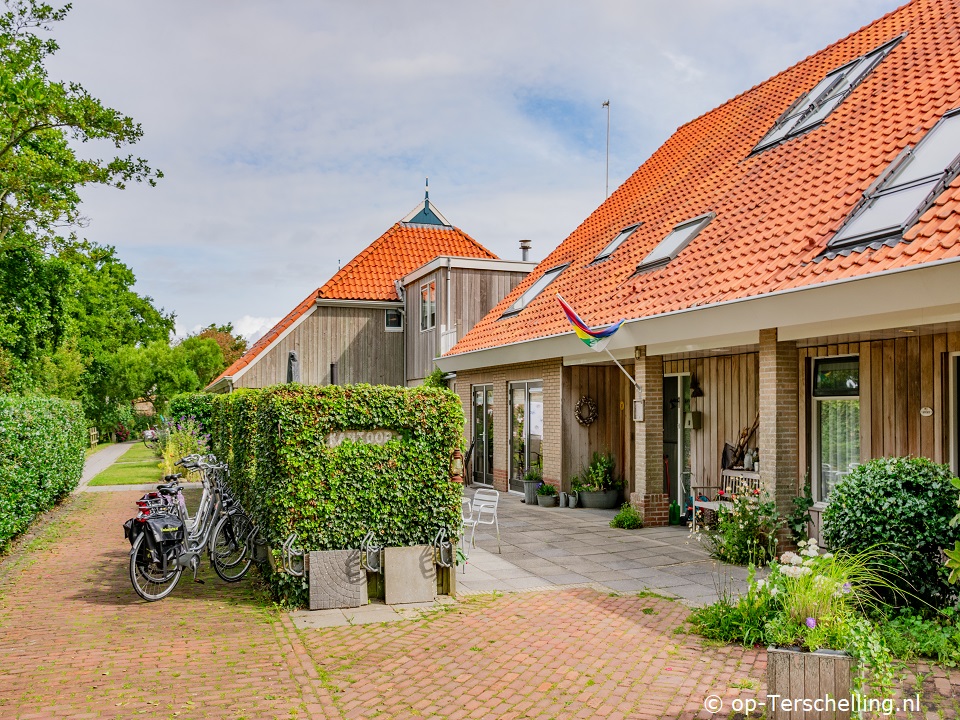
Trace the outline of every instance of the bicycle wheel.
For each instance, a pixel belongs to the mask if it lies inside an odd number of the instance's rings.
[[[182,573],[182,567],[168,567],[164,572],[163,565],[154,561],[147,545],[144,533],[140,533],[130,551],[130,559],[129,572],[132,585],[137,594],[146,601],[157,601],[167,596],[176,586]]]
[[[250,568],[253,558],[252,547],[253,525],[247,516],[241,513],[225,515],[217,525],[210,554],[212,565],[218,576],[226,582],[236,582],[243,578]]]

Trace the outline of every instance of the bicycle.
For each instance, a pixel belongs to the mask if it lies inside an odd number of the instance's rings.
[[[182,491],[176,478],[156,492],[149,493],[137,501],[138,515],[124,524],[125,534],[131,543],[129,574],[135,592],[146,601],[158,601],[173,592],[185,569],[192,569],[195,582],[202,554],[205,550],[216,573],[226,582],[236,582],[244,577],[252,564],[256,529],[237,501],[232,498],[223,481],[226,466],[215,462],[215,457],[188,456],[177,463],[188,469],[200,470],[204,489],[200,507],[192,520],[186,513],[186,504],[182,500]]]

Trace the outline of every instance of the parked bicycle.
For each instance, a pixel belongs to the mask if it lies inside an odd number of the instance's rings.
[[[164,598],[173,591],[185,569],[192,569],[195,581],[202,555],[205,551],[217,575],[227,582],[236,582],[244,577],[252,564],[257,533],[255,526],[226,487],[224,480],[227,469],[226,465],[217,463],[214,456],[190,455],[175,463],[189,471],[199,471],[203,487],[200,504],[194,517],[189,515],[180,482],[181,474],[166,477],[167,482],[137,501],[138,515],[124,523],[125,536],[131,541],[129,573],[134,590],[145,600],[154,601]]]

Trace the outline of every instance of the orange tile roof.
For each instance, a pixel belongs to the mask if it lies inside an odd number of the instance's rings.
[[[591,326],[650,316],[960,256],[960,179],[954,182],[899,242],[822,258],[825,246],[871,184],[904,147],[915,144],[945,112],[960,105],[960,7],[952,0],[915,0],[683,126],[447,354],[451,355],[566,333],[572,330],[554,297],[559,292]],[[819,127],[751,156],[751,151],[795,100],[815,86],[828,72],[904,33],[905,37]],[[635,268],[675,225],[711,210],[717,217],[667,266],[633,276]],[[565,263],[571,265],[519,314],[500,321],[501,314],[547,269]],[[608,259],[591,266],[594,257],[624,228],[639,222],[644,224]]]
[[[318,299],[359,300],[399,300],[394,282],[439,256],[446,256],[494,259],[498,258],[460,229],[452,226],[396,223],[343,267],[321,287],[311,293],[279,322],[249,348],[246,353],[212,381],[208,387],[227,377],[231,377],[248,365],[275,340],[314,306]]]
[[[394,282],[439,256],[448,256],[493,259],[498,258],[458,228],[449,226],[397,223],[342,268],[319,289],[319,298],[354,300],[398,300]]]

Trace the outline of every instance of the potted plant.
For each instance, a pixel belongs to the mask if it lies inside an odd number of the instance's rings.
[[[524,502],[529,505],[537,504],[537,488],[543,481],[542,475],[540,471],[536,469],[532,469],[523,476],[522,480],[524,488]]]
[[[579,504],[585,508],[593,508],[612,509],[618,507],[623,480],[615,472],[615,460],[611,454],[594,452],[589,465],[581,471],[579,475],[572,480],[572,490],[577,493]]]
[[[552,485],[543,481],[537,488],[536,491],[538,505],[542,507],[555,507],[557,504],[557,489]]]

